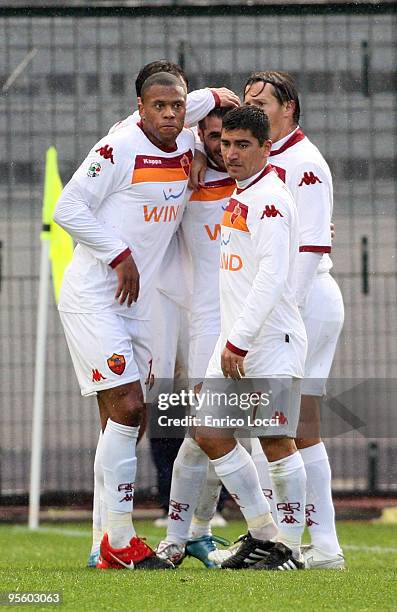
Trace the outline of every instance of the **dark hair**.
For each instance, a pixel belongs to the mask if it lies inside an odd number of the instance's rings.
[[[205,129],[205,123],[207,118],[216,117],[223,119],[223,117],[234,107],[215,107],[214,109],[209,112],[206,116],[198,122],[198,126],[201,130]]]
[[[141,99],[144,100],[145,94],[149,88],[155,85],[158,85],[170,87],[182,87],[182,84],[180,78],[172,74],[164,72],[160,72],[152,75],[145,80],[142,86],[141,91]]]
[[[188,80],[186,75],[182,68],[178,65],[165,59],[161,59],[150,63],[145,65],[140,71],[135,81],[135,85],[137,97],[141,97],[142,87],[147,78],[154,74],[161,72],[166,72],[174,75],[182,79],[185,83],[188,89]]]
[[[222,128],[227,131],[242,129],[250,130],[252,134],[258,141],[261,147],[265,141],[269,139],[269,131],[270,129],[269,120],[266,114],[259,108],[253,105],[244,105],[228,112],[223,119]]]
[[[244,97],[254,83],[263,83],[263,88],[257,95],[261,93],[267,82],[274,87],[274,94],[280,104],[290,101],[295,101],[295,108],[293,116],[293,119],[296,124],[299,122],[300,114],[300,105],[298,93],[295,82],[291,75],[287,73],[279,71],[259,71],[251,74],[244,86]]]

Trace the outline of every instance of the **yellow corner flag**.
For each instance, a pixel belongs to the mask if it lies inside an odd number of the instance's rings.
[[[50,257],[52,268],[52,272],[55,301],[58,303],[60,289],[65,269],[71,261],[73,253],[73,240],[69,234],[53,221],[54,210],[62,190],[62,183],[59,174],[57,160],[57,150],[52,146],[47,150],[46,159],[43,203],[42,218],[43,224],[41,236],[41,240],[50,240]]]

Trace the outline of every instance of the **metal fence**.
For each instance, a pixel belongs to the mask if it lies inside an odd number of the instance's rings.
[[[333,252],[334,272],[342,288],[346,307],[346,321],[336,358],[332,377],[383,380],[397,378],[396,258],[397,154],[396,144],[397,84],[395,32],[397,23],[395,5],[273,6],[233,6],[227,7],[158,7],[135,9],[4,9],[0,8],[0,189],[0,233],[2,260],[0,303],[0,387],[1,409],[0,438],[0,495],[25,493],[28,489],[39,259],[42,191],[45,150],[51,143],[57,147],[62,178],[65,183],[90,147],[119,119],[129,114],[134,105],[133,80],[142,65],[164,56],[184,64],[192,88],[227,85],[239,93],[249,72],[260,69],[284,69],[296,76],[301,91],[304,129],[329,161],[334,177],[337,236]],[[54,304],[49,316],[43,488],[46,492],[92,491],[92,466],[99,422],[93,400],[81,400]],[[368,487],[368,438],[358,435],[345,440],[343,436],[328,440],[336,491],[365,491]],[[377,490],[386,492],[397,491],[397,439],[378,439]],[[140,449],[138,480],[145,490],[154,486],[155,478],[146,443]]]

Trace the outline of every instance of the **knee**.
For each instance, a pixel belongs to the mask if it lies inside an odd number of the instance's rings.
[[[111,389],[109,394],[106,390],[106,405],[111,419],[126,425],[136,427],[140,425],[143,420],[145,413],[145,405],[141,387],[136,385],[136,383],[124,385]]]
[[[204,451],[196,441],[195,439],[189,438],[185,438],[178,452],[177,458],[177,462],[185,465],[189,465],[193,466],[198,464],[203,457],[207,458]]]
[[[198,446],[201,450],[203,452],[210,458],[215,458],[219,457],[219,440],[215,438],[209,437],[202,434],[197,430],[195,437],[195,441]]]
[[[285,437],[286,438],[262,438],[261,441],[262,447],[266,456],[267,460],[270,462],[279,460],[284,458],[292,454],[297,451],[294,439]]]

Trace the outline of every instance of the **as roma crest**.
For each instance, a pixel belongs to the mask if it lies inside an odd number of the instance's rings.
[[[107,359],[107,363],[110,370],[114,373],[118,375],[120,375],[124,372],[126,364],[125,358],[123,355],[119,355],[114,353],[111,357]]]
[[[180,161],[180,164],[187,178],[188,176],[189,178],[191,164],[187,155],[183,155],[183,156]]]
[[[241,215],[241,209],[238,203],[237,202],[232,213],[231,214],[230,220],[232,224],[233,225]]]

